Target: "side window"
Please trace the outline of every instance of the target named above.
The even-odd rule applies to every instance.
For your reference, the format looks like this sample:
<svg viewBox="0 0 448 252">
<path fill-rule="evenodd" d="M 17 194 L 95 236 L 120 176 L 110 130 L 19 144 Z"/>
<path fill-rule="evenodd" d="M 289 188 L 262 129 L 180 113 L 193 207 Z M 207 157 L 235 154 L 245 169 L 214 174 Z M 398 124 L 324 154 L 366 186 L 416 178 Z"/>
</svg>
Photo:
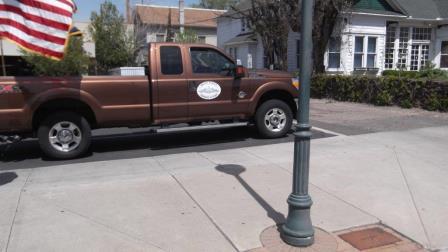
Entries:
<svg viewBox="0 0 448 252">
<path fill-rule="evenodd" d="M 180 48 L 176 46 L 161 46 L 160 49 L 160 54 L 161 70 L 162 74 L 167 75 L 178 75 L 183 73 L 182 55 L 181 52 Z"/>
<path fill-rule="evenodd" d="M 191 54 L 192 68 L 193 73 L 198 74 L 219 74 L 225 76 L 231 76 L 232 72 L 235 67 L 233 62 L 219 52 L 215 50 L 206 48 L 191 48 L 190 51 Z"/>
<path fill-rule="evenodd" d="M 448 41 L 442 41 L 441 48 L 441 56 L 440 67 L 443 68 L 448 68 Z"/>
</svg>

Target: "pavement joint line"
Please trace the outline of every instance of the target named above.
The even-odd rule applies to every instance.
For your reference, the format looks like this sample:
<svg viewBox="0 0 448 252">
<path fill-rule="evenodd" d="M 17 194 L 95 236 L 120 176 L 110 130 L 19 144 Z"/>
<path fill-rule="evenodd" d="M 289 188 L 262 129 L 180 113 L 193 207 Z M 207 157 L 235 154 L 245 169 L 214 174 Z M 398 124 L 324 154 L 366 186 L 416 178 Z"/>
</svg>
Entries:
<svg viewBox="0 0 448 252">
<path fill-rule="evenodd" d="M 140 238 L 128 233 L 124 231 L 119 230 L 109 225 L 103 223 L 88 216 L 82 214 L 58 204 L 50 203 L 51 204 L 56 207 L 62 209 L 63 211 L 86 220 L 98 226 L 105 228 L 110 231 L 120 234 L 131 239 L 139 241 L 143 243 L 152 247 L 155 247 L 163 251 L 168 252 L 168 251 L 161 247 L 151 242 L 148 242 Z M 30 196 L 36 199 L 42 200 L 42 198 L 34 196 Z"/>
<path fill-rule="evenodd" d="M 409 182 L 407 178 L 403 167 L 400 161 L 399 156 L 396 150 L 396 147 L 394 146 L 392 147 L 390 147 L 393 151 L 395 155 L 396 161 L 398 165 L 407 189 L 411 198 L 412 202 L 419 219 L 421 225 L 424 232 L 430 248 L 432 247 L 431 241 L 429 237 L 429 235 L 417 206 L 415 198 L 409 185 Z"/>
<path fill-rule="evenodd" d="M 338 136 L 347 136 L 347 135 L 340 133 L 339 133 L 332 131 L 317 127 L 313 126 L 312 127 L 311 129 L 314 130 L 324 133 L 333 135 Z"/>
<path fill-rule="evenodd" d="M 381 220 L 376 216 L 366 211 L 347 201 L 337 196 L 332 193 L 327 191 L 320 187 L 310 182 L 310 185 L 312 185 L 319 190 L 332 197 L 343 202 L 348 205 L 371 217 L 381 222 Z M 258 154 L 253 153 L 246 149 L 242 149 L 245 151 L 249 154 L 253 155 L 253 156 L 261 159 L 279 168 L 289 174 L 292 175 L 292 172 L 287 169 L 268 160 L 263 157 L 256 155 Z"/>
<path fill-rule="evenodd" d="M 240 251 L 230 238 L 219 226 L 215 221 L 200 204 L 193 196 L 185 187 L 181 182 L 181 181 L 177 179 L 175 175 L 173 174 L 167 169 L 157 160 L 155 158 L 155 160 L 176 182 L 179 186 L 190 199 L 197 205 L 200 210 L 212 224 L 231 246 L 238 252 Z M 217 164 L 216 163 L 208 159 L 206 159 L 210 161 L 214 164 Z M 198 154 L 203 157 L 205 157 L 199 153 Z"/>
<path fill-rule="evenodd" d="M 33 173 L 34 169 L 31 169 L 25 181 L 20 190 L 19 196 L 17 202 L 16 208 L 14 214 L 11 224 L 8 236 L 8 238 L 5 249 L 5 252 L 8 252 L 10 242 L 12 235 L 14 225 L 19 208 L 23 192 L 30 178 L 32 173 Z"/>
</svg>

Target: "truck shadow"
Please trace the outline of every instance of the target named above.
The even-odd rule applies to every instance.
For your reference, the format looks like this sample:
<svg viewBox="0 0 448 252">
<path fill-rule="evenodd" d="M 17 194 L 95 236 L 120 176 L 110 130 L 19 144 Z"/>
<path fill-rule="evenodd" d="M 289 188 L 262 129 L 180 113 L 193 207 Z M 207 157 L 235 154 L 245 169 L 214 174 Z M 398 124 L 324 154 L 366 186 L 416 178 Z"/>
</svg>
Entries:
<svg viewBox="0 0 448 252">
<path fill-rule="evenodd" d="M 144 132 L 96 136 L 92 138 L 92 144 L 90 152 L 86 155 L 75 160 L 63 161 L 51 160 L 44 156 L 40 150 L 37 140 L 33 139 L 13 144 L 5 145 L 0 145 L 0 170 L 5 169 L 17 169 L 66 164 L 69 163 L 76 163 L 145 157 L 190 152 L 201 152 L 237 148 L 289 142 L 293 141 L 292 135 L 278 139 L 263 139 L 258 136 L 255 129 L 247 127 L 234 127 L 232 128 L 210 129 L 194 131 L 161 133 L 156 134 L 148 132 Z"/>
</svg>

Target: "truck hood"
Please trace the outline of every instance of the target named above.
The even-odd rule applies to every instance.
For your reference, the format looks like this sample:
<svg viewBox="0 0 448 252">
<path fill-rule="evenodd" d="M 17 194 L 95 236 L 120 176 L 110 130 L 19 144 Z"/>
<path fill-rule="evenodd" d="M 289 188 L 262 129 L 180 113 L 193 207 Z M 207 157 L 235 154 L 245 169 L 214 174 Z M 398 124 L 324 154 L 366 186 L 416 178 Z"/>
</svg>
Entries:
<svg viewBox="0 0 448 252">
<path fill-rule="evenodd" d="M 251 77 L 255 77 L 274 78 L 293 78 L 293 75 L 287 72 L 283 71 L 271 70 L 265 69 L 261 69 L 259 70 L 250 70 L 249 72 L 249 76 Z"/>
</svg>

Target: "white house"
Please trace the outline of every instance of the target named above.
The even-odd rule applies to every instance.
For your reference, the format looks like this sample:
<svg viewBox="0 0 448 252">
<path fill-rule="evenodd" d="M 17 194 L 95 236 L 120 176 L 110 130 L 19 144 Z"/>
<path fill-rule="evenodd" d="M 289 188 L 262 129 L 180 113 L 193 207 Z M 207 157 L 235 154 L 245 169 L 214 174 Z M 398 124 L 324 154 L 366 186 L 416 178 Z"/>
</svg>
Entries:
<svg viewBox="0 0 448 252">
<path fill-rule="evenodd" d="M 343 16 L 343 28 L 330 40 L 325 57 L 325 65 L 328 73 L 363 74 L 367 73 L 378 74 L 385 70 L 392 69 L 402 69 L 412 71 L 419 70 L 431 62 L 437 67 L 448 70 L 448 0 L 356 0 L 352 9 Z M 263 47 L 259 39 L 251 31 L 244 19 L 235 17 L 235 13 L 228 13 L 218 18 L 218 45 L 241 62 L 245 67 L 261 68 L 265 67 Z M 300 34 L 291 31 L 288 37 L 288 71 L 297 71 L 299 67 L 298 60 L 300 40 Z M 238 6 L 242 10 L 250 8 L 250 1 L 242 0 Z"/>
</svg>

